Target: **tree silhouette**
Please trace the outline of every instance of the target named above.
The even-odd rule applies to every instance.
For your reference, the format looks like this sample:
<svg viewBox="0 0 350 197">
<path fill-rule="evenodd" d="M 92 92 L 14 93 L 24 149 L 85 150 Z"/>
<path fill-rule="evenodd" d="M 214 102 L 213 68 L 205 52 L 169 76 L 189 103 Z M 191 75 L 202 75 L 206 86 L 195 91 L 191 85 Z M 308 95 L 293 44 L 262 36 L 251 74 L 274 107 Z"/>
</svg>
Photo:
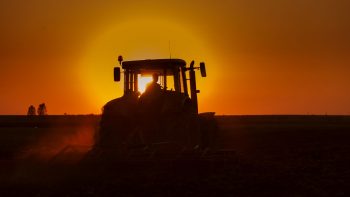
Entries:
<svg viewBox="0 0 350 197">
<path fill-rule="evenodd" d="M 34 106 L 32 105 L 30 105 L 28 109 L 27 115 L 30 116 L 35 116 L 36 114 L 36 110 Z"/>
<path fill-rule="evenodd" d="M 45 103 L 43 103 L 39 105 L 37 111 L 38 115 L 43 116 L 43 115 L 47 115 L 47 111 Z"/>
</svg>

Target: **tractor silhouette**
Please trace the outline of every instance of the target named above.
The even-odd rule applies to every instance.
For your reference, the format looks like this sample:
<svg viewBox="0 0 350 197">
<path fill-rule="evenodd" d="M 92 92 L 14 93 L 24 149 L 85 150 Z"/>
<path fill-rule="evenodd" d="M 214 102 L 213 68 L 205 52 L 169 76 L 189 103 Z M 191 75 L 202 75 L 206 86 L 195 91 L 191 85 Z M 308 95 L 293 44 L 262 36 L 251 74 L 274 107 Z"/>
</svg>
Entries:
<svg viewBox="0 0 350 197">
<path fill-rule="evenodd" d="M 121 67 L 114 67 L 114 81 L 121 81 L 121 76 L 123 72 L 124 89 L 124 93 L 122 97 L 110 101 L 104 106 L 100 123 L 100 127 L 96 137 L 95 148 L 109 149 L 118 150 L 121 154 L 133 150 L 150 150 L 157 151 L 164 150 L 177 152 L 178 151 L 202 151 L 212 146 L 213 135 L 215 135 L 216 125 L 213 112 L 202 113 L 198 114 L 198 99 L 197 95 L 199 91 L 196 86 L 196 70 L 200 71 L 202 77 L 206 77 L 206 72 L 205 63 L 201 62 L 197 68 L 193 60 L 188 67 L 184 60 L 180 59 L 158 59 L 146 60 L 124 61 L 120 55 L 118 59 Z M 155 93 L 146 92 L 141 94 L 139 88 L 139 78 L 145 76 L 155 76 L 159 77 L 159 85 L 161 88 Z"/>
</svg>

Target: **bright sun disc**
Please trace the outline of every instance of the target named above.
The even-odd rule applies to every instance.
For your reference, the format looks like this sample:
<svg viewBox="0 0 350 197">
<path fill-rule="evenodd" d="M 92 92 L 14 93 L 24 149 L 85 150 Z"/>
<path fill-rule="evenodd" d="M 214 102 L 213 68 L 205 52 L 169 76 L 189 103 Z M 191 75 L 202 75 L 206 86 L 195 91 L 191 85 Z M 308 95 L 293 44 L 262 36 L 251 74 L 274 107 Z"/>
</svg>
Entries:
<svg viewBox="0 0 350 197">
<path fill-rule="evenodd" d="M 148 76 L 138 76 L 138 89 L 141 94 L 144 93 L 147 85 L 149 83 L 152 81 L 152 77 Z"/>
</svg>

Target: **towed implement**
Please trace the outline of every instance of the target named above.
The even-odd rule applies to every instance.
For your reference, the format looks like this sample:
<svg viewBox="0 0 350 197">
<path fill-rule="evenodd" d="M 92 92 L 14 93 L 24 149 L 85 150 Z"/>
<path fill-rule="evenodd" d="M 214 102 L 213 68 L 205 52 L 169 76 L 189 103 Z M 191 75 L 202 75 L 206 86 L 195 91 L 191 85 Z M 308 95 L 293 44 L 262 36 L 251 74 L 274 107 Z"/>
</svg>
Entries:
<svg viewBox="0 0 350 197">
<path fill-rule="evenodd" d="M 206 77 L 206 72 L 205 63 L 201 62 L 197 68 L 193 60 L 188 67 L 184 60 L 180 59 L 157 59 L 147 60 L 125 61 L 119 56 L 120 67 L 114 67 L 114 81 L 121 81 L 121 76 L 123 72 L 124 89 L 124 93 L 122 97 L 110 101 L 104 106 L 100 124 L 100 128 L 96 136 L 96 141 L 92 152 L 99 154 L 105 152 L 110 152 L 115 157 L 129 157 L 137 155 L 141 155 L 149 157 L 162 156 L 202 155 L 215 146 L 214 138 L 217 127 L 214 117 L 214 112 L 198 113 L 198 100 L 197 95 L 199 91 L 196 86 L 196 70 L 200 71 L 202 77 Z M 145 92 L 141 93 L 140 81 L 144 78 L 153 76 L 153 82 L 149 83 Z M 151 88 L 152 85 L 160 88 Z"/>
</svg>

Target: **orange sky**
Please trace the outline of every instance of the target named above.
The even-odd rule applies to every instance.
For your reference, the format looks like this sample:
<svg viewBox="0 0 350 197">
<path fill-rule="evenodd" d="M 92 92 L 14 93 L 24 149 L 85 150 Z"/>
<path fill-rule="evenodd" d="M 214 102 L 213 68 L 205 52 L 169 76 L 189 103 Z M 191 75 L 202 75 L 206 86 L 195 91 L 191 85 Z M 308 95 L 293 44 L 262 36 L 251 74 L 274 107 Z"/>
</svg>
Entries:
<svg viewBox="0 0 350 197">
<path fill-rule="evenodd" d="M 215 111 L 220 114 L 350 114 L 350 5 L 349 1 L 325 0 L 291 0 L 287 1 L 267 0 L 225 0 L 221 1 L 199 0 L 186 1 L 178 0 L 124 1 L 112 0 L 108 1 L 78 0 L 21 0 L 11 1 L 0 0 L 0 114 L 25 114 L 29 105 L 36 105 L 45 101 L 49 114 L 79 114 L 100 113 L 104 103 L 122 94 L 122 85 L 113 82 L 112 69 L 117 64 L 116 57 L 123 54 L 125 60 L 152 58 L 169 58 L 169 42 L 172 57 L 183 58 L 189 63 L 193 58 L 196 62 L 206 61 L 208 77 L 199 79 L 199 105 L 200 111 Z"/>
</svg>

